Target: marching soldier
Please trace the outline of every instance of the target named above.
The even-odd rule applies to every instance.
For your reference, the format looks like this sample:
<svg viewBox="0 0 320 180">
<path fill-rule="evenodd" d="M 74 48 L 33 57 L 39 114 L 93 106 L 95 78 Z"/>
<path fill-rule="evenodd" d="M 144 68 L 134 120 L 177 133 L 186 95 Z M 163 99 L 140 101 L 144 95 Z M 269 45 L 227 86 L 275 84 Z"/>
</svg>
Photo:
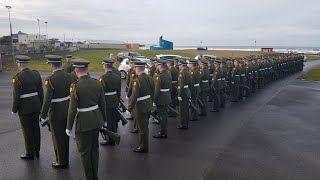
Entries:
<svg viewBox="0 0 320 180">
<path fill-rule="evenodd" d="M 210 73 L 208 68 L 208 64 L 206 60 L 205 59 L 201 59 L 200 64 L 200 73 L 201 77 L 200 86 L 201 90 L 199 96 L 200 99 L 203 104 L 203 107 L 200 108 L 200 116 L 207 116 L 208 107 L 207 96 L 208 98 L 208 93 L 210 89 L 209 82 L 210 77 Z"/>
<path fill-rule="evenodd" d="M 132 95 L 130 97 L 128 103 L 128 111 L 132 113 L 137 123 L 137 126 L 139 130 L 139 145 L 132 151 L 139 153 L 144 153 L 148 152 L 148 131 L 149 131 L 148 127 L 150 114 L 153 109 L 154 89 L 154 80 L 144 72 L 145 68 L 145 62 L 135 62 L 135 65 L 134 65 L 137 78 L 133 79 Z"/>
<path fill-rule="evenodd" d="M 258 78 L 258 74 L 259 68 L 256 62 L 256 60 L 252 60 L 251 63 L 252 61 L 252 81 L 251 92 L 254 93 L 257 91 Z"/>
<path fill-rule="evenodd" d="M 156 69 L 155 62 L 155 60 L 154 59 L 150 59 L 149 76 L 150 75 L 152 77 L 154 77 Z"/>
<path fill-rule="evenodd" d="M 177 104 L 177 100 L 178 84 L 178 79 L 179 71 L 175 68 L 174 63 L 174 61 L 169 61 L 167 64 L 170 73 L 172 78 L 172 87 L 170 92 L 171 94 L 171 103 L 172 101 L 171 105 L 173 109 L 176 109 Z"/>
<path fill-rule="evenodd" d="M 73 59 L 72 62 L 79 80 L 71 85 L 70 90 L 70 102 L 68 112 L 68 116 L 66 133 L 68 136 L 72 136 L 71 131 L 75 121 L 75 134 L 78 150 L 80 154 L 82 166 L 84 170 L 85 178 L 86 180 L 98 179 L 99 150 L 99 129 L 103 126 L 106 121 L 106 110 L 105 93 L 103 88 L 99 81 L 92 78 L 88 75 L 88 67 L 89 61 L 81 59 Z"/>
<path fill-rule="evenodd" d="M 191 76 L 190 91 L 191 89 L 191 100 L 193 104 L 194 104 L 196 108 L 198 108 L 198 101 L 200 90 L 200 81 L 201 79 L 200 72 L 198 69 L 197 64 L 198 66 L 198 61 L 196 60 L 190 59 L 189 62 L 189 69 Z M 198 109 L 192 109 L 191 110 L 191 116 L 190 121 L 194 121 L 198 120 Z"/>
<path fill-rule="evenodd" d="M 250 61 L 246 59 L 245 62 L 245 74 L 246 80 L 245 87 L 246 85 L 245 92 L 245 97 L 246 97 L 250 96 L 251 92 L 252 84 L 252 78 L 253 80 L 252 73 L 252 67 Z"/>
<path fill-rule="evenodd" d="M 210 75 L 209 86 L 212 87 L 212 85 L 213 81 L 212 81 L 215 69 L 214 62 L 214 60 L 213 59 L 209 59 L 208 62 L 208 67 Z M 209 93 L 209 98 L 208 102 L 213 102 L 214 95 L 213 97 L 213 94 L 215 93 Z"/>
<path fill-rule="evenodd" d="M 29 159 L 33 160 L 34 156 L 39 157 L 40 145 L 40 139 L 39 116 L 43 99 L 43 94 L 42 81 L 40 75 L 37 71 L 29 69 L 28 64 L 30 57 L 22 55 L 16 55 L 15 57 L 17 65 L 20 71 L 20 72 L 15 75 L 12 80 L 13 84 L 13 101 L 12 114 L 18 113 L 22 127 L 25 144 L 26 154 L 20 156 L 23 159 Z"/>
<path fill-rule="evenodd" d="M 66 58 L 66 63 L 62 66 L 64 67 L 62 67 L 64 71 L 68 73 L 72 73 L 74 71 L 74 67 L 73 67 L 71 62 L 72 58 L 72 55 L 67 55 Z"/>
<path fill-rule="evenodd" d="M 220 108 L 224 108 L 225 106 L 226 100 L 226 98 L 227 94 L 226 96 L 227 87 L 228 87 L 226 82 L 227 72 L 227 68 L 225 67 L 225 63 L 227 62 L 223 61 L 220 64 L 220 75 L 221 79 L 220 84 L 221 88 L 220 95 Z"/>
<path fill-rule="evenodd" d="M 221 89 L 221 71 L 219 65 L 220 61 L 215 61 L 214 64 L 215 69 L 213 73 L 212 84 L 212 88 L 211 92 L 213 95 L 213 104 L 211 112 L 219 112 L 220 100 L 222 87 Z"/>
<path fill-rule="evenodd" d="M 179 110 L 179 115 L 178 124 L 177 128 L 180 129 L 184 130 L 188 129 L 189 121 L 189 100 L 191 97 L 191 93 L 189 88 L 191 84 L 191 76 L 189 71 L 187 68 L 187 63 L 185 60 L 181 59 L 178 64 L 179 64 L 179 69 L 180 69 L 178 81 L 178 90 Z"/>
<path fill-rule="evenodd" d="M 104 91 L 106 106 L 106 113 L 107 129 L 113 132 L 117 132 L 118 122 L 118 112 L 117 107 L 118 107 L 121 94 L 121 81 L 120 76 L 113 72 L 113 65 L 115 61 L 112 59 L 104 59 L 102 65 L 103 63 L 103 68 L 105 72 L 105 74 L 99 78 L 99 80 L 103 87 Z M 100 143 L 102 145 L 115 145 L 115 141 L 109 138 L 109 142 L 105 141 Z"/>
<path fill-rule="evenodd" d="M 157 67 L 159 71 L 160 74 L 156 77 L 155 81 L 154 102 L 156 106 L 160 119 L 159 118 L 160 128 L 160 132 L 152 137 L 157 138 L 167 138 L 167 129 L 168 123 L 167 125 L 168 112 L 168 108 L 166 108 L 170 105 L 171 101 L 171 95 L 170 91 L 172 88 L 172 78 L 169 72 L 168 73 L 167 61 L 163 60 L 157 60 L 158 63 Z"/>
<path fill-rule="evenodd" d="M 236 60 L 234 60 L 234 66 L 231 72 L 231 77 L 232 93 L 232 102 L 238 102 L 239 100 L 239 94 L 240 78 L 240 73 L 241 73 L 238 65 L 238 61 Z"/>
<path fill-rule="evenodd" d="M 43 127 L 47 123 L 48 117 L 48 111 L 49 113 L 49 125 L 52 136 L 53 144 L 55 152 L 56 157 L 56 161 L 52 163 L 52 167 L 57 168 L 67 168 L 69 163 L 69 138 L 65 132 L 67 121 L 68 110 L 70 95 L 70 85 L 72 84 L 72 80 L 70 74 L 66 72 L 61 68 L 62 58 L 61 56 L 51 55 L 47 55 L 46 58 L 51 70 L 53 71 L 53 74 L 46 79 L 45 82 L 46 91 L 42 108 L 41 113 L 41 122 Z"/>
</svg>

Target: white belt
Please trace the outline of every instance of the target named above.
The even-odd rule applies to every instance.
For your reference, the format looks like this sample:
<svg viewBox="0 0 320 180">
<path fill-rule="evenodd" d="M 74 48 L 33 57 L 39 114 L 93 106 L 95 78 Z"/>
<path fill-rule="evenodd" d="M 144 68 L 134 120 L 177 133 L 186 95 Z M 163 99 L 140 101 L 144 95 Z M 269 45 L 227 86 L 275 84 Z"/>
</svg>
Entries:
<svg viewBox="0 0 320 180">
<path fill-rule="evenodd" d="M 216 79 L 219 81 L 221 81 L 221 78 L 218 78 L 220 79 Z"/>
<path fill-rule="evenodd" d="M 172 85 L 174 83 L 177 83 L 177 81 L 172 81 Z"/>
<path fill-rule="evenodd" d="M 254 71 L 257 73 L 259 71 Z"/>
<path fill-rule="evenodd" d="M 160 92 L 169 92 L 171 90 L 169 89 L 160 89 Z"/>
<path fill-rule="evenodd" d="M 199 86 L 199 82 L 198 84 L 194 84 L 194 88 L 195 87 Z"/>
<path fill-rule="evenodd" d="M 188 88 L 188 85 L 185 85 L 184 88 Z M 177 88 L 180 89 L 180 86 Z"/>
<path fill-rule="evenodd" d="M 68 96 L 66 97 L 53 99 L 50 101 L 54 103 L 66 101 L 70 99 L 70 96 Z"/>
<path fill-rule="evenodd" d="M 38 92 L 34 92 L 34 93 L 23 94 L 19 97 L 22 98 L 26 98 L 36 96 L 38 95 Z"/>
<path fill-rule="evenodd" d="M 205 83 L 210 82 L 208 80 L 204 80 L 201 82 Z"/>
<path fill-rule="evenodd" d="M 234 75 L 238 77 L 239 76 L 241 75 Z"/>
<path fill-rule="evenodd" d="M 136 100 L 139 101 L 145 100 L 151 97 L 150 95 L 145 95 L 147 96 L 140 97 Z"/>
<path fill-rule="evenodd" d="M 247 73 L 250 74 L 251 76 L 251 73 Z"/>
<path fill-rule="evenodd" d="M 113 92 L 106 92 L 105 95 L 106 96 L 116 95 L 118 93 L 115 91 Z"/>
<path fill-rule="evenodd" d="M 245 76 L 245 74 L 241 74 L 241 76 Z"/>
<path fill-rule="evenodd" d="M 222 80 L 225 80 L 225 78 L 222 78 Z"/>
<path fill-rule="evenodd" d="M 99 107 L 100 106 L 96 105 L 88 108 L 77 108 L 77 111 L 80 112 L 87 112 L 95 110 L 99 108 Z"/>
<path fill-rule="evenodd" d="M 213 76 L 213 74 L 210 74 L 210 76 Z"/>
</svg>

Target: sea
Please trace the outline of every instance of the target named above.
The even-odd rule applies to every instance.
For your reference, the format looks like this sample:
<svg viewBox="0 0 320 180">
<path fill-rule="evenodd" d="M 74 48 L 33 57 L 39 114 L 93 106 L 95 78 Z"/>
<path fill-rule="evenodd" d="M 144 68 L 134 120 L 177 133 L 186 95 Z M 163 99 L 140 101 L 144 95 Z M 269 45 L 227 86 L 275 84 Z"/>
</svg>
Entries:
<svg viewBox="0 0 320 180">
<path fill-rule="evenodd" d="M 316 54 L 320 53 L 320 47 L 293 47 L 279 46 L 259 46 L 255 47 L 251 46 L 207 46 L 208 50 L 223 50 L 242 51 L 261 51 L 261 48 L 273 48 L 274 53 L 275 52 L 284 53 L 299 53 L 312 54 Z M 177 46 L 173 48 L 176 50 L 196 49 L 198 48 L 196 46 Z"/>
</svg>

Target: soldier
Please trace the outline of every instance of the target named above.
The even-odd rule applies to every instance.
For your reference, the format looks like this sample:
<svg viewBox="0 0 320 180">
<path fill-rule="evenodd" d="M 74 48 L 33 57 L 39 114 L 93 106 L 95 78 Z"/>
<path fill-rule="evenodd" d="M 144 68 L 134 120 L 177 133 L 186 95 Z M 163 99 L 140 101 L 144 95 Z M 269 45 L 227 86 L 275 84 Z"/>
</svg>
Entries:
<svg viewBox="0 0 320 180">
<path fill-rule="evenodd" d="M 180 69 L 179 73 L 178 86 L 178 90 L 179 110 L 179 115 L 178 124 L 177 128 L 180 129 L 184 130 L 188 129 L 189 119 L 189 100 L 191 97 L 191 93 L 189 88 L 191 83 L 191 77 L 190 73 L 187 68 L 187 63 L 185 60 L 181 59 L 178 64 L 179 64 L 179 69 Z"/>
<path fill-rule="evenodd" d="M 105 124 L 106 120 L 106 106 L 104 89 L 98 80 L 91 78 L 88 74 L 88 67 L 89 61 L 81 59 L 73 59 L 72 62 L 79 80 L 71 85 L 70 90 L 70 102 L 68 112 L 68 116 L 66 133 L 68 136 L 72 136 L 71 131 L 75 121 L 75 134 L 78 150 L 80 154 L 82 166 L 84 170 L 85 179 L 98 179 L 99 150 L 99 129 Z"/>
<path fill-rule="evenodd" d="M 48 117 L 48 111 L 49 113 L 49 125 L 52 136 L 53 144 L 55 152 L 56 157 L 56 161 L 52 163 L 52 167 L 57 168 L 67 168 L 69 163 L 69 138 L 65 132 L 67 121 L 68 110 L 70 95 L 70 86 L 72 82 L 71 76 L 63 70 L 61 66 L 62 60 L 62 56 L 50 55 L 46 55 L 47 61 L 53 74 L 46 79 L 45 82 L 46 91 L 42 108 L 41 113 L 41 122 L 43 127 L 47 123 Z"/>
<path fill-rule="evenodd" d="M 246 85 L 245 92 L 245 97 L 246 97 L 250 96 L 252 85 L 253 74 L 252 73 L 252 67 L 250 62 L 247 58 L 245 61 L 245 74 L 246 80 L 245 87 Z"/>
<path fill-rule="evenodd" d="M 106 106 L 106 113 L 107 129 L 113 132 L 117 132 L 118 116 L 118 112 L 117 107 L 118 107 L 121 94 L 121 81 L 120 76 L 119 76 L 113 72 L 113 65 L 115 61 L 112 59 L 104 59 L 102 65 L 103 63 L 103 68 L 105 72 L 105 74 L 99 78 L 99 80 L 103 87 L 104 91 Z M 100 143 L 102 145 L 110 145 L 114 146 L 115 145 L 115 141 L 109 138 L 109 142 L 105 141 Z"/>
<path fill-rule="evenodd" d="M 154 88 L 154 80 L 144 72 L 145 68 L 145 62 L 135 62 L 135 65 L 134 65 L 137 76 L 133 81 L 132 95 L 130 97 L 128 103 L 128 111 L 132 113 L 137 123 L 137 126 L 139 130 L 139 146 L 132 151 L 139 153 L 144 153 L 148 152 L 148 123 L 151 111 L 153 110 Z"/>
<path fill-rule="evenodd" d="M 200 99 L 203 104 L 203 107 L 200 108 L 200 112 L 199 116 L 207 116 L 208 107 L 207 96 L 208 98 L 208 93 L 210 89 L 209 82 L 210 77 L 210 73 L 208 67 L 208 63 L 205 59 L 201 59 L 200 62 L 200 73 L 201 77 L 200 86 L 201 90 L 199 96 Z"/>
<path fill-rule="evenodd" d="M 159 118 L 160 124 L 160 132 L 152 137 L 157 138 L 167 138 L 167 129 L 168 123 L 167 125 L 168 111 L 168 105 L 170 105 L 171 101 L 171 95 L 170 91 L 172 88 L 172 78 L 170 73 L 168 72 L 167 61 L 163 60 L 157 60 L 158 64 L 157 67 L 159 71 L 159 75 L 155 80 L 155 81 L 154 102 L 156 106 L 160 119 Z"/>
<path fill-rule="evenodd" d="M 42 81 L 40 75 L 37 71 L 29 69 L 28 64 L 30 57 L 22 55 L 16 55 L 15 57 L 18 69 L 21 71 L 15 75 L 12 80 L 13 84 L 13 101 L 12 114 L 18 113 L 20 120 L 22 128 L 25 144 L 26 154 L 20 156 L 23 159 L 29 159 L 33 160 L 34 156 L 39 157 L 40 145 L 40 139 L 39 116 L 43 99 L 43 94 Z"/>
<path fill-rule="evenodd" d="M 200 90 L 200 79 L 201 81 L 200 70 L 199 72 L 197 65 L 198 67 L 198 61 L 196 60 L 190 59 L 189 62 L 188 67 L 189 65 L 189 69 L 191 76 L 191 81 L 190 85 L 191 95 L 191 100 L 193 104 L 194 104 L 197 109 L 191 109 L 191 116 L 190 121 L 194 121 L 198 120 L 198 101 Z"/>
<path fill-rule="evenodd" d="M 72 55 L 67 55 L 66 58 L 66 63 L 62 66 L 64 67 L 62 67 L 64 71 L 68 73 L 72 73 L 74 71 L 74 67 L 73 67 L 71 62 L 72 58 Z"/>
<path fill-rule="evenodd" d="M 221 88 L 220 93 L 220 102 L 219 106 L 220 108 L 224 108 L 225 106 L 227 94 L 226 94 L 228 87 L 226 81 L 227 73 L 227 69 L 225 65 L 226 63 L 225 61 L 221 61 L 220 66 L 220 75 L 221 79 L 220 84 Z"/>
<path fill-rule="evenodd" d="M 173 109 L 176 109 L 177 104 L 177 100 L 178 84 L 178 79 L 179 71 L 175 68 L 174 63 L 174 61 L 169 61 L 167 64 L 170 73 L 172 78 L 172 87 L 170 92 L 171 94 L 171 103 L 172 101 L 171 105 Z"/>
<path fill-rule="evenodd" d="M 121 79 L 121 72 L 115 67 L 115 63 L 111 63 L 113 64 L 112 68 L 112 72 L 119 76 Z M 111 59 L 115 62 L 117 60 L 113 59 Z"/>
<path fill-rule="evenodd" d="M 239 93 L 240 73 L 241 73 L 238 65 L 238 61 L 236 60 L 234 60 L 234 66 L 231 72 L 231 77 L 232 93 L 232 102 L 238 102 L 239 100 Z"/>
<path fill-rule="evenodd" d="M 217 60 L 214 63 L 215 71 L 214 69 L 212 80 L 212 86 L 211 91 L 213 99 L 213 104 L 211 112 L 219 112 L 220 100 L 222 87 L 221 89 L 221 71 L 219 65 L 221 62 Z"/>
<path fill-rule="evenodd" d="M 212 82 L 214 71 L 215 71 L 214 60 L 215 59 L 209 59 L 208 62 L 208 67 L 210 74 L 209 86 L 212 87 L 212 86 L 213 80 Z M 209 98 L 208 102 L 213 102 L 213 97 L 214 99 L 213 93 L 209 93 Z"/>
<path fill-rule="evenodd" d="M 259 69 L 258 78 L 259 79 L 258 83 L 258 87 L 259 89 L 263 88 L 264 84 L 264 67 L 262 59 L 259 59 L 258 64 Z"/>
<path fill-rule="evenodd" d="M 252 65 L 252 81 L 251 92 L 254 93 L 256 92 L 257 88 L 258 78 L 258 74 L 259 68 L 256 62 L 256 60 L 253 60 L 251 61 Z"/>
<path fill-rule="evenodd" d="M 151 59 L 150 60 L 149 75 L 152 77 L 154 77 L 156 69 L 155 62 L 157 60 Z"/>
</svg>

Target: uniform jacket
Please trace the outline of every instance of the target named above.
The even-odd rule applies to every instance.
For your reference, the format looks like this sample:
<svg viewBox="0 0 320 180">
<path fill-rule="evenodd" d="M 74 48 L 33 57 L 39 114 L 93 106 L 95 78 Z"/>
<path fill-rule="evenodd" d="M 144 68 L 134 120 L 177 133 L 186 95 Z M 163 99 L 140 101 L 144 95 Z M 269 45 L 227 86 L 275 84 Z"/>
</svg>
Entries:
<svg viewBox="0 0 320 180">
<path fill-rule="evenodd" d="M 106 108 L 114 108 L 118 107 L 121 94 L 121 80 L 119 76 L 111 71 L 104 74 L 104 75 L 99 78 L 99 80 L 101 83 L 103 87 L 105 95 L 106 104 Z M 117 94 L 111 94 L 115 92 Z"/>
<path fill-rule="evenodd" d="M 169 72 L 165 71 L 163 73 L 162 71 L 159 75 L 155 80 L 155 89 L 154 93 L 155 93 L 154 97 L 154 101 L 156 104 L 157 105 L 167 105 L 171 103 L 171 95 L 170 91 L 172 90 L 172 78 Z"/>
</svg>

